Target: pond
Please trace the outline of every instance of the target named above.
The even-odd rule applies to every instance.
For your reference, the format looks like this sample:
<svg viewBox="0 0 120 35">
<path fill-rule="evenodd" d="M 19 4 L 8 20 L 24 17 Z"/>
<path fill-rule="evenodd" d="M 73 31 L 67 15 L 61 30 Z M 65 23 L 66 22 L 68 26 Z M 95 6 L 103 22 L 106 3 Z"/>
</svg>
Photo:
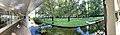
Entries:
<svg viewBox="0 0 120 35">
<path fill-rule="evenodd" d="M 54 27 L 47 27 L 43 29 L 40 28 L 44 26 L 39 26 L 39 28 L 37 27 L 33 28 L 35 27 L 31 28 L 32 32 L 31 30 L 32 34 L 33 35 L 82 35 L 82 33 L 77 31 L 78 26 L 77 28 L 63 28 L 52 26 Z M 95 35 L 96 33 L 97 31 L 97 33 L 101 32 L 103 32 L 102 34 L 104 34 L 104 32 L 103 33 L 104 30 L 104 26 L 103 22 L 100 22 L 100 23 L 92 25 L 90 25 L 88 29 L 86 27 L 88 26 L 84 27 L 79 28 L 81 29 L 81 32 L 82 30 L 85 35 L 88 34 Z M 47 26 L 47 25 L 46 24 L 46 26 Z M 34 31 L 34 32 L 33 33 L 33 31 Z M 100 32 L 98 32 L 98 31 L 99 31 Z"/>
<path fill-rule="evenodd" d="M 45 21 L 43 20 L 43 22 L 46 22 L 46 23 L 36 23 L 39 24 L 39 28 L 38 27 L 36 31 L 38 33 L 43 35 L 88 35 L 89 34 L 90 35 L 91 34 L 91 35 L 94 35 L 99 33 L 99 34 L 104 34 L 104 29 L 106 29 L 104 28 L 104 20 L 103 19 L 105 19 L 103 17 L 91 17 L 91 18 L 71 18 L 71 21 L 70 22 L 67 22 L 67 18 L 56 18 L 54 19 L 54 24 L 51 23 L 52 22 L 51 19 L 45 19 Z M 88 23 L 86 23 L 87 21 Z M 102 33 L 100 33 L 101 31 Z M 89 23 L 91 23 L 89 24 Z M 83 22 L 84 22 L 84 23 Z"/>
<path fill-rule="evenodd" d="M 31 35 L 42 35 L 35 32 L 38 30 L 38 27 L 31 27 L 30 30 L 31 31 Z"/>
</svg>

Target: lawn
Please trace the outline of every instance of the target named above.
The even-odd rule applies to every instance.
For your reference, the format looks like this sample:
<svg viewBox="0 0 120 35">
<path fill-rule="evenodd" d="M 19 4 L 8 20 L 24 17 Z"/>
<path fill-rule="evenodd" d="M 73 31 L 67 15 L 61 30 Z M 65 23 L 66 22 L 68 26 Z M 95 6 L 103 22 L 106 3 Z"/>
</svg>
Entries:
<svg viewBox="0 0 120 35">
<path fill-rule="evenodd" d="M 89 18 L 70 18 L 70 22 L 68 22 L 68 18 L 54 18 L 54 21 L 52 21 L 52 19 L 51 18 L 47 19 L 44 20 L 46 21 L 42 20 L 42 21 L 46 23 L 52 24 L 52 22 L 54 22 L 53 26 L 54 25 L 63 26 L 82 26 L 88 24 L 85 22 L 90 21 L 91 21 L 103 18 L 104 17 L 91 17 Z"/>
</svg>

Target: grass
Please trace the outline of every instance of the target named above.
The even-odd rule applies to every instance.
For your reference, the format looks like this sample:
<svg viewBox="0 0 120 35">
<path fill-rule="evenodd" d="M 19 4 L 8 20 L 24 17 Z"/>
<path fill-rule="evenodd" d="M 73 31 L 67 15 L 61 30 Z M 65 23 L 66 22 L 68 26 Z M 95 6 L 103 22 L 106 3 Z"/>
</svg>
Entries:
<svg viewBox="0 0 120 35">
<path fill-rule="evenodd" d="M 52 24 L 52 22 L 54 22 L 54 25 L 63 26 L 81 26 L 86 25 L 87 20 L 88 21 L 91 21 L 103 18 L 104 17 L 92 17 L 88 18 L 70 18 L 70 22 L 68 22 L 68 18 L 54 18 L 54 21 L 52 21 L 52 19 L 51 18 L 47 19 L 44 20 L 46 21 L 42 20 L 42 21 L 47 23 Z"/>
</svg>

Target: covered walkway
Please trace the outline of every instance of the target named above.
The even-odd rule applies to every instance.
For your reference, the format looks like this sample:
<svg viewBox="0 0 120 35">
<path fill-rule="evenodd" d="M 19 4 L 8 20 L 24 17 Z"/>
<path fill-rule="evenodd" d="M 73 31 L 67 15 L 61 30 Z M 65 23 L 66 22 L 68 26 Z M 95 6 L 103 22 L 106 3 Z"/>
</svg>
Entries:
<svg viewBox="0 0 120 35">
<path fill-rule="evenodd" d="M 44 0 L 0 0 L 0 26 L 2 24 L 6 24 L 1 28 L 0 29 L 0 35 L 31 35 L 29 28 L 29 22 L 28 18 L 29 20 L 28 14 L 40 5 Z"/>
<path fill-rule="evenodd" d="M 0 25 L 3 24 L 4 24 L 6 25 L 1 28 L 0 29 L 0 35 L 31 35 L 29 28 L 29 25 L 28 20 L 29 22 L 28 18 L 29 20 L 28 14 L 40 5 L 44 0 L 0 0 Z M 106 5 L 106 10 L 107 10 L 105 14 L 107 14 L 105 16 L 106 30 L 107 30 L 106 33 L 108 35 L 120 35 L 119 33 L 120 33 L 119 29 L 120 25 L 120 23 L 119 25 L 120 21 L 115 21 L 115 16 L 114 12 L 115 14 L 114 10 L 115 12 L 114 7 L 114 0 L 105 0 L 105 4 L 103 5 Z"/>
</svg>

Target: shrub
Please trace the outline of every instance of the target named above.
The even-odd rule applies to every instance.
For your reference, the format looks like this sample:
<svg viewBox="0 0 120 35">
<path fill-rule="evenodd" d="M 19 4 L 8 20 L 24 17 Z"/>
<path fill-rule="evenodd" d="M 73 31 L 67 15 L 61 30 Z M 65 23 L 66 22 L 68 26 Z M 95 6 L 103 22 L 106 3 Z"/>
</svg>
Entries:
<svg viewBox="0 0 120 35">
<path fill-rule="evenodd" d="M 42 22 L 42 20 L 38 18 L 33 18 L 33 21 L 37 24 L 43 23 Z"/>
</svg>

